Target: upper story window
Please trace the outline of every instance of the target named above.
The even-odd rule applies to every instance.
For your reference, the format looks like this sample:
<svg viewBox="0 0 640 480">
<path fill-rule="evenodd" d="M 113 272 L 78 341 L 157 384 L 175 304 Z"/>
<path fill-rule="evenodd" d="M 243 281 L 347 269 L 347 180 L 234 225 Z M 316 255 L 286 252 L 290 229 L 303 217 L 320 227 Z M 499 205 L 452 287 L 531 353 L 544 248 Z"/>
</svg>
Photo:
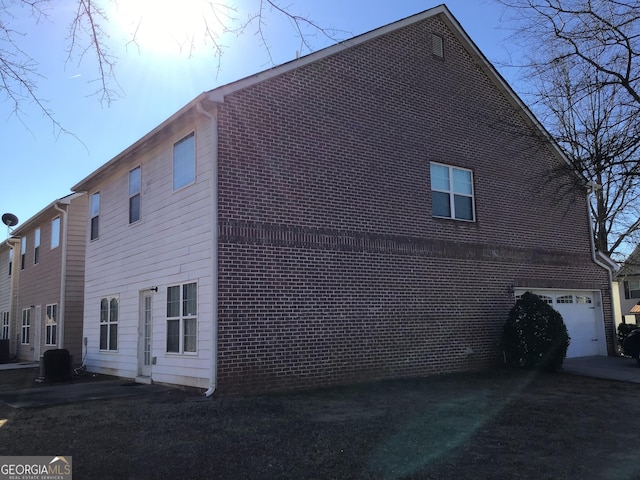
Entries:
<svg viewBox="0 0 640 480">
<path fill-rule="evenodd" d="M 12 274 L 13 255 L 13 248 L 9 248 L 9 258 L 8 273 L 10 277 Z"/>
<path fill-rule="evenodd" d="M 98 238 L 99 234 L 99 225 L 100 203 L 100 192 L 95 192 L 91 197 L 91 205 L 90 236 L 90 240 L 94 240 Z"/>
<path fill-rule="evenodd" d="M 472 172 L 469 170 L 436 163 L 432 163 L 430 168 L 431 178 L 432 202 L 432 213 L 434 217 L 447 218 L 469 221 L 475 221 L 474 203 L 473 182 Z"/>
<path fill-rule="evenodd" d="M 51 249 L 57 248 L 60 243 L 60 217 L 57 217 L 52 220 L 51 227 Z"/>
<path fill-rule="evenodd" d="M 173 153 L 173 190 L 175 191 L 185 186 L 195 182 L 195 134 L 193 132 L 174 144 Z"/>
<path fill-rule="evenodd" d="M 25 266 L 26 251 L 27 237 L 26 235 L 21 238 L 21 270 L 24 270 Z"/>
<path fill-rule="evenodd" d="M 34 264 L 38 264 L 39 262 L 40 244 L 41 230 L 40 228 L 36 228 L 35 232 L 34 243 Z"/>
<path fill-rule="evenodd" d="M 129 172 L 129 224 L 134 223 L 140 220 L 141 208 L 141 200 L 140 196 L 141 192 L 141 170 L 139 166 Z"/>
</svg>

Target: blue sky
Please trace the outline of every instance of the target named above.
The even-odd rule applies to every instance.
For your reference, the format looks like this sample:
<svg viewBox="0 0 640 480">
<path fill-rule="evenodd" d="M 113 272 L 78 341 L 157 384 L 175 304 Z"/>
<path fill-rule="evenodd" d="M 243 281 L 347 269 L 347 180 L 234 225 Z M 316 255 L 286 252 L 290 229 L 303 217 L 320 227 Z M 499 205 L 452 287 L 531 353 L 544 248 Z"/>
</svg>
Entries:
<svg viewBox="0 0 640 480">
<path fill-rule="evenodd" d="M 74 2 L 68 0 L 26 34 L 24 47 L 37 62 L 39 94 L 60 124 L 73 135 L 59 133 L 33 104 L 23 104 L 19 119 L 9 102 L 0 103 L 0 129 L 3 147 L 0 157 L 3 181 L 0 191 L 0 213 L 11 212 L 23 222 L 53 201 L 70 193 L 70 187 L 129 146 L 201 93 L 268 68 L 273 65 L 252 29 L 240 36 L 226 34 L 220 41 L 226 46 L 219 65 L 210 49 L 202 48 L 189 58 L 188 54 L 165 50 L 149 30 L 149 38 L 141 39 L 139 48 L 127 44 L 125 12 L 119 11 L 120 19 L 109 23 L 109 45 L 117 60 L 116 75 L 119 98 L 109 105 L 100 103 L 99 97 L 94 96 L 96 72 L 90 58 L 67 60 L 67 31 Z M 309 17 L 318 24 L 341 31 L 337 36 L 346 39 L 438 5 L 441 1 L 399 0 L 293 0 L 284 3 L 295 13 Z M 445 3 L 472 39 L 517 91 L 517 72 L 507 71 L 498 65 L 509 56 L 505 41 L 510 33 L 502 19 L 504 10 L 492 0 L 450 0 Z M 287 21 L 270 16 L 266 33 L 273 62 L 278 64 L 294 59 L 301 46 Z M 234 0 L 239 12 L 251 10 L 257 0 Z M 328 46 L 333 42 L 319 36 L 311 39 L 315 50 Z"/>
</svg>

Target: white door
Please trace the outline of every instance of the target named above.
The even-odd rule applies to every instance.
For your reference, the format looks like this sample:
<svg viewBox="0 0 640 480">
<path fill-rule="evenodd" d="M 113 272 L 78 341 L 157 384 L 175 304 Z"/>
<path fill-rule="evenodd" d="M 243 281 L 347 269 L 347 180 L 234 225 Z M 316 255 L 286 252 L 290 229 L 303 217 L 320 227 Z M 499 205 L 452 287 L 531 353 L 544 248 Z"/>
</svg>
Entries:
<svg viewBox="0 0 640 480">
<path fill-rule="evenodd" d="M 40 304 L 35 307 L 34 316 L 34 361 L 39 362 L 41 354 L 40 352 L 41 348 L 42 330 L 42 309 Z"/>
<path fill-rule="evenodd" d="M 151 348 L 152 326 L 152 296 L 150 292 L 144 292 L 142 295 L 140 313 L 139 335 L 138 350 L 138 360 L 139 364 L 138 373 L 141 377 L 151 377 Z"/>
<path fill-rule="evenodd" d="M 566 357 L 568 358 L 599 355 L 601 349 L 606 347 L 600 345 L 604 340 L 599 333 L 598 322 L 598 304 L 597 298 L 594 292 L 565 291 L 561 290 L 553 291 L 544 291 L 528 290 L 540 297 L 561 314 L 571 340 Z M 525 290 L 515 292 L 517 296 L 522 295 Z"/>
</svg>

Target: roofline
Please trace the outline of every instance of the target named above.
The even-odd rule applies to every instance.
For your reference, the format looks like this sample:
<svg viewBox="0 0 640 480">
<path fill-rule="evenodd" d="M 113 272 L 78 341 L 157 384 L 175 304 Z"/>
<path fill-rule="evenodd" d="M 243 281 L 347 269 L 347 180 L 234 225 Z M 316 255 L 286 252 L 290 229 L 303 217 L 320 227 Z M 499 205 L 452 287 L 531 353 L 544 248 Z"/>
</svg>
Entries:
<svg viewBox="0 0 640 480">
<path fill-rule="evenodd" d="M 31 217 L 29 218 L 11 231 L 11 235 L 19 237 L 22 232 L 23 232 L 36 223 L 50 210 L 54 208 L 54 206 L 60 204 L 68 205 L 75 199 L 85 194 L 82 191 L 77 193 L 72 193 L 70 194 L 55 200 Z"/>
<path fill-rule="evenodd" d="M 174 122 L 201 103 L 209 104 L 224 103 L 225 96 L 302 67 L 409 25 L 440 15 L 456 37 L 466 46 L 479 62 L 481 68 L 509 98 L 514 106 L 524 113 L 529 122 L 542 133 L 560 159 L 570 166 L 586 183 L 587 179 L 571 165 L 571 163 L 558 144 L 472 40 L 444 3 L 437 6 L 338 43 L 296 59 L 202 93 L 144 136 L 72 187 L 72 191 L 86 190 L 91 183 L 122 160 L 149 144 L 153 142 L 154 138 L 170 126 Z"/>
</svg>

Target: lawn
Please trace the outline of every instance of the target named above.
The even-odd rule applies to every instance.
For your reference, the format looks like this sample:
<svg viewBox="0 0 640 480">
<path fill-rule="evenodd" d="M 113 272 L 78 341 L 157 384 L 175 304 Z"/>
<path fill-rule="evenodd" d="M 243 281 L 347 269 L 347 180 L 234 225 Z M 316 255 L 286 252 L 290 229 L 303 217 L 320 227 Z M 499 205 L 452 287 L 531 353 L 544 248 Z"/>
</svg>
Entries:
<svg viewBox="0 0 640 480">
<path fill-rule="evenodd" d="M 640 464 L 636 457 L 639 441 L 640 385 L 562 374 L 499 371 L 381 382 L 298 393 L 244 397 L 215 397 L 209 400 L 181 390 L 155 395 L 36 409 L 14 409 L 0 403 L 0 455 L 72 455 L 74 479 L 524 479 L 640 479 Z M 0 370 L 0 389 L 18 388 L 22 380 Z"/>
</svg>

